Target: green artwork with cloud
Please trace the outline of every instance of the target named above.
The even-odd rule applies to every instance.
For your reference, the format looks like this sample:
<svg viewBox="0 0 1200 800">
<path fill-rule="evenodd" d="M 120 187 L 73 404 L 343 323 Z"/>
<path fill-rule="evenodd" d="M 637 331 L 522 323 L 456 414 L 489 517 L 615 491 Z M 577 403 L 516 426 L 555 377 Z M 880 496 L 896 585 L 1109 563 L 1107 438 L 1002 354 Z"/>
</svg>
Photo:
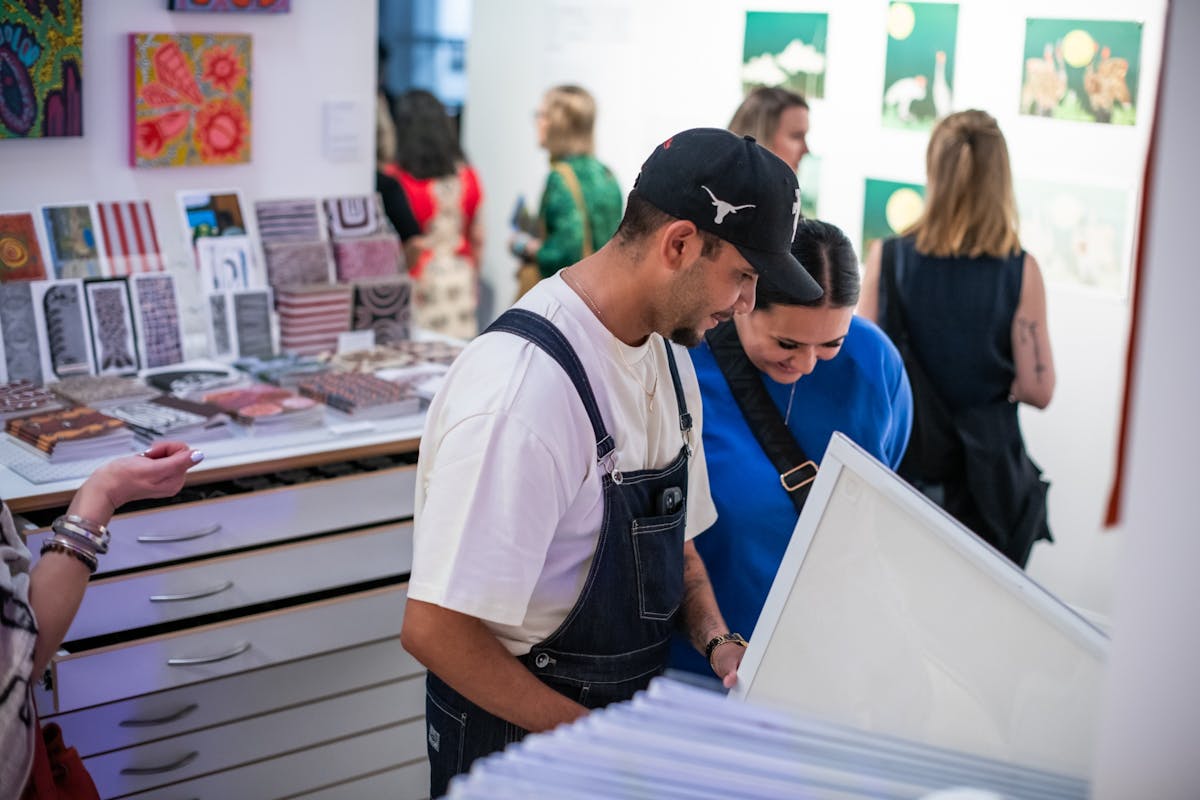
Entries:
<svg viewBox="0 0 1200 800">
<path fill-rule="evenodd" d="M 761 12 L 752 10 L 746 14 L 742 72 L 741 77 L 744 94 L 757 86 L 779 86 L 796 92 L 808 99 L 824 98 L 828 15 L 822 13 Z"/>
</svg>

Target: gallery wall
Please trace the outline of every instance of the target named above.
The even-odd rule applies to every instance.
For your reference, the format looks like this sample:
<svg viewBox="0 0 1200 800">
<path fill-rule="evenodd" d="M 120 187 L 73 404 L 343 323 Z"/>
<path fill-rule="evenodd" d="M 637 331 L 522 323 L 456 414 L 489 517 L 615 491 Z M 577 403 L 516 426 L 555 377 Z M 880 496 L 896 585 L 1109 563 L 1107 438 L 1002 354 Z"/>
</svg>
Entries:
<svg viewBox="0 0 1200 800">
<path fill-rule="evenodd" d="M 0 139 L 0 211 L 29 210 L 46 203 L 149 199 L 168 267 L 177 277 L 186 307 L 187 355 L 199 355 L 205 346 L 197 292 L 189 291 L 196 274 L 176 196 L 177 190 L 237 189 L 250 204 L 256 199 L 359 194 L 373 190 L 377 0 L 341 0 L 337 3 L 295 2 L 287 14 L 182 13 L 167 11 L 167 0 L 123 0 L 116 2 L 83 1 L 83 134 L 82 138 Z M 250 163 L 226 166 L 130 167 L 130 75 L 128 34 L 138 32 L 196 32 L 249 34 L 252 38 L 251 104 L 252 136 Z M 329 103 L 336 105 L 342 148 L 334 157 L 327 155 L 324 135 Z M 253 214 L 247 220 L 253 235 Z"/>
<path fill-rule="evenodd" d="M 1052 220 L 1055 209 L 1081 229 L 1101 204 L 1125 223 L 1115 232 L 1064 244 L 1067 249 L 1101 241 L 1105 268 L 1123 270 L 1098 286 L 1088 286 L 1067 271 L 1052 272 L 1063 259 L 1055 252 L 1035 252 L 1047 270 L 1050 329 L 1059 380 L 1053 404 L 1045 412 L 1021 409 L 1030 451 L 1052 480 L 1050 514 L 1057 543 L 1035 547 L 1028 571 L 1070 602 L 1103 615 L 1109 611 L 1118 536 L 1101 528 L 1102 509 L 1112 472 L 1128 310 L 1128 276 L 1136 206 L 1160 57 L 1164 1 L 1142 4 L 1116 0 L 993 3 L 986 0 L 960 0 L 953 63 L 953 108 L 981 107 L 996 116 L 1008 139 L 1019 193 L 1036 201 L 1049 194 L 1046 187 L 1068 187 L 1063 201 L 1034 211 Z M 505 250 L 510 212 L 519 194 L 536 205 L 547 170 L 546 155 L 537 149 L 532 114 L 544 89 L 558 83 L 577 82 L 593 92 L 598 100 L 597 151 L 628 191 L 642 161 L 659 141 L 688 126 L 725 126 L 742 97 L 741 71 L 747 10 L 828 13 L 824 98 L 811 101 L 809 148 L 821 158 L 816 189 L 819 216 L 842 227 L 857 245 L 862 240 L 866 178 L 923 184 L 926 132 L 882 128 L 889 4 L 884 0 L 821 2 L 682 0 L 642 3 L 631 0 L 515 0 L 506 4 L 476 2 L 468 48 L 468 97 L 464 130 L 466 151 L 483 176 L 488 237 L 482 273 L 496 299 L 493 317 L 513 295 L 515 263 Z M 1067 121 L 1020 114 L 1027 17 L 1142 22 L 1135 125 Z M 1026 219 L 1032 240 L 1051 242 L 1044 232 Z M 808 159 L 801 166 L 802 185 L 812 180 Z"/>
</svg>

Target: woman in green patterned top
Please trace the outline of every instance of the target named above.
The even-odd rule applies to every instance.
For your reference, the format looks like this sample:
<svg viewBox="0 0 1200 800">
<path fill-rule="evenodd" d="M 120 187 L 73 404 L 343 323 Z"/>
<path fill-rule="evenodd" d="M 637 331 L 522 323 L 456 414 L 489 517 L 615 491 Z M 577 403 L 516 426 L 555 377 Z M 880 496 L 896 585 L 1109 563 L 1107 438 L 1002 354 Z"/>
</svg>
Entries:
<svg viewBox="0 0 1200 800">
<path fill-rule="evenodd" d="M 594 98 L 583 88 L 570 85 L 553 87 L 545 95 L 536 115 L 539 145 L 549 152 L 551 168 L 539 207 L 539 222 L 543 234 L 541 238 L 525 237 L 514 238 L 512 251 L 525 262 L 537 266 L 536 278 L 548 277 L 597 250 L 611 238 L 622 217 L 623 194 L 610 170 L 595 158 L 593 133 L 596 110 Z"/>
</svg>

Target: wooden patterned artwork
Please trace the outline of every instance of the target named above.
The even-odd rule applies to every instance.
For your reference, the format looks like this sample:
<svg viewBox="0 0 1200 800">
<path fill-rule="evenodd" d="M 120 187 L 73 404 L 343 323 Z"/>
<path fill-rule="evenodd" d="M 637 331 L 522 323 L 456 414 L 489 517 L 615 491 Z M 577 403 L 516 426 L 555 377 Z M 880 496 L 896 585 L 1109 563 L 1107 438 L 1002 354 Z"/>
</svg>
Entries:
<svg viewBox="0 0 1200 800">
<path fill-rule="evenodd" d="M 0 4 L 0 138 L 75 137 L 82 135 L 82 0 L 59 0 L 55 2 L 17 2 L 6 0 Z"/>
<path fill-rule="evenodd" d="M 132 96 L 130 157 L 132 166 L 171 166 L 249 163 L 251 151 L 251 36 L 222 34 L 162 34 L 130 34 Z"/>
</svg>

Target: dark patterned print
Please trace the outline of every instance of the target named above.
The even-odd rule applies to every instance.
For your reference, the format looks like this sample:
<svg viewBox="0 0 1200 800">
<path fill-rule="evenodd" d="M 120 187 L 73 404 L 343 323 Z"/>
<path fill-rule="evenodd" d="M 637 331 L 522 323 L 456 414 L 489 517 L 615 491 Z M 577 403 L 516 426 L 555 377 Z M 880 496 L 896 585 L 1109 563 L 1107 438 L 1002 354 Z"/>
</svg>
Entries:
<svg viewBox="0 0 1200 800">
<path fill-rule="evenodd" d="M 36 384 L 44 383 L 42 369 L 31 283 L 26 280 L 0 284 L 0 329 L 2 333 L 7 374 L 9 381 L 28 380 Z"/>
<path fill-rule="evenodd" d="M 61 378 L 73 375 L 90 374 L 92 370 L 89 348 L 89 330 L 83 307 L 80 283 L 57 283 L 48 286 L 42 299 L 51 368 L 56 376 Z"/>
<path fill-rule="evenodd" d="M 209 294 L 210 329 L 213 345 L 213 356 L 224 356 L 231 355 L 233 351 L 231 339 L 230 322 L 228 310 L 228 296 L 224 293 Z"/>
<path fill-rule="evenodd" d="M 179 310 L 175 293 L 173 276 L 166 274 L 133 275 L 138 318 L 140 325 L 140 337 L 145 350 L 145 366 L 150 368 L 174 364 L 183 360 Z"/>
<path fill-rule="evenodd" d="M 387 344 L 408 339 L 410 335 L 412 288 L 412 280 L 402 276 L 394 279 L 355 283 L 354 291 L 353 330 L 374 329 L 376 344 Z"/>
<path fill-rule="evenodd" d="M 86 284 L 91 315 L 92 332 L 99 373 L 136 371 L 138 365 L 132 327 L 132 319 L 126 287 L 123 281 L 107 281 L 98 285 Z"/>
<path fill-rule="evenodd" d="M 270 323 L 270 296 L 268 291 L 237 292 L 233 297 L 235 326 L 237 335 L 239 357 L 255 357 L 266 358 L 274 354 Z"/>
</svg>

